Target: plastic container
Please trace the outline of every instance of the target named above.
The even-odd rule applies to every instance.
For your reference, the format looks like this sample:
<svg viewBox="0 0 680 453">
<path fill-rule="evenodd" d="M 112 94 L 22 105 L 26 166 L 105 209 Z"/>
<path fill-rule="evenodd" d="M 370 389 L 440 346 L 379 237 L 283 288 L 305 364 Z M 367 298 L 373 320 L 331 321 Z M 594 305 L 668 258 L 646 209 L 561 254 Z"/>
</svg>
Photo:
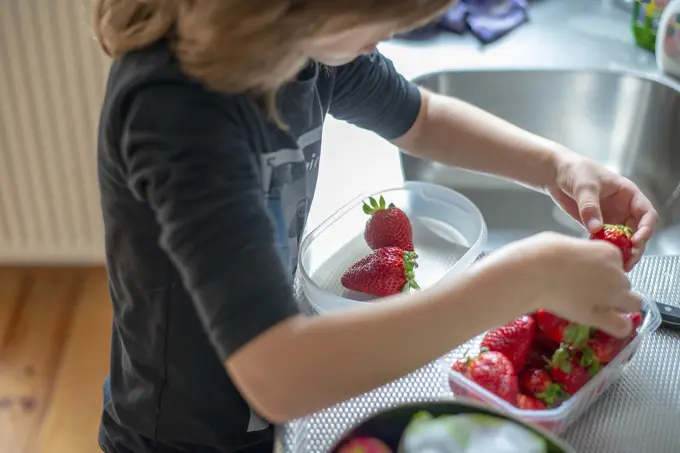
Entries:
<svg viewBox="0 0 680 453">
<path fill-rule="evenodd" d="M 680 0 L 673 0 L 665 9 L 660 21 L 657 35 L 656 52 L 657 65 L 660 71 L 670 76 L 680 79 Z"/>
<path fill-rule="evenodd" d="M 423 182 L 407 181 L 400 187 L 362 195 L 350 202 L 310 233 L 302 242 L 298 267 L 300 271 L 306 296 L 319 313 L 328 312 L 368 303 L 376 298 L 347 290 L 340 283 L 341 276 L 349 266 L 371 252 L 364 239 L 364 229 L 368 216 L 362 211 L 362 202 L 371 196 L 375 197 L 384 196 L 387 202 L 393 203 L 408 215 L 412 223 L 415 252 L 419 255 L 415 278 L 422 289 L 430 286 L 449 273 L 459 271 L 471 265 L 480 254 L 486 242 L 487 230 L 483 217 L 478 208 L 464 196 L 443 186 Z"/>
<path fill-rule="evenodd" d="M 496 396 L 459 373 L 451 370 L 451 366 L 455 360 L 465 356 L 466 351 L 471 355 L 478 351 L 483 335 L 476 337 L 447 356 L 442 360 L 450 389 L 456 397 L 465 397 L 488 404 L 515 417 L 549 431 L 559 434 L 563 432 L 589 408 L 612 384 L 618 380 L 646 337 L 652 334 L 661 324 L 661 317 L 656 304 L 647 297 L 642 294 L 644 319 L 638 330 L 638 335 L 613 361 L 608 364 L 587 384 L 570 398 L 558 407 L 553 409 L 533 411 L 521 410 Z"/>
</svg>

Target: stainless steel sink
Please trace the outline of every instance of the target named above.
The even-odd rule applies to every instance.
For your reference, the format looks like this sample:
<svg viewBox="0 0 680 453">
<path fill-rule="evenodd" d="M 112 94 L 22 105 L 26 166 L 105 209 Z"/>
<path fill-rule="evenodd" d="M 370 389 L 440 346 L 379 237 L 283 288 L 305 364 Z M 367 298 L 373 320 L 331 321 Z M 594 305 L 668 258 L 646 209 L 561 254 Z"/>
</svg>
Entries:
<svg viewBox="0 0 680 453">
<path fill-rule="evenodd" d="M 680 93 L 662 83 L 630 75 L 608 72 L 553 71 L 545 70 L 499 70 L 495 71 L 463 71 L 435 73 L 417 79 L 416 83 L 429 90 L 468 101 L 528 130 L 563 144 L 626 176 L 638 184 L 655 205 L 661 216 L 660 229 L 647 247 L 648 254 L 680 254 Z M 584 230 L 555 206 L 549 197 L 507 181 L 422 160 L 401 153 L 401 161 L 405 179 L 429 181 L 449 186 L 470 198 L 482 211 L 489 229 L 488 251 L 510 242 L 543 231 L 554 231 L 577 236 L 584 235 Z"/>
</svg>

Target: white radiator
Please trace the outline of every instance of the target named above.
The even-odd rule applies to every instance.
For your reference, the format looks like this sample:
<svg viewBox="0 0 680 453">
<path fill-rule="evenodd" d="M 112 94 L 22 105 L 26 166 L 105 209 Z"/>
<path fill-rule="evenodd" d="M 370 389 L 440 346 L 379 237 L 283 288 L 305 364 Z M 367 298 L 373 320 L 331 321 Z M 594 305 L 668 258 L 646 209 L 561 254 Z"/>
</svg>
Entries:
<svg viewBox="0 0 680 453">
<path fill-rule="evenodd" d="M 0 0 L 0 263 L 98 263 L 103 261 L 103 237 L 95 161 L 98 118 L 109 61 L 99 50 L 89 29 L 89 0 Z"/>
</svg>

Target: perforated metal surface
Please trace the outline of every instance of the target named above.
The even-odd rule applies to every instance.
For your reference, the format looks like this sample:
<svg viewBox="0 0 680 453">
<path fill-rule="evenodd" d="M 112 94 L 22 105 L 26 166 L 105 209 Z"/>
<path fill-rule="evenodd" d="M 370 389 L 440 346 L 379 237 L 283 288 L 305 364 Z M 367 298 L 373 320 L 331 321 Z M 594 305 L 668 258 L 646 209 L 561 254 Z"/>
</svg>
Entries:
<svg viewBox="0 0 680 453">
<path fill-rule="evenodd" d="M 680 332 L 661 329 L 646 340 L 618 383 L 599 399 L 590 410 L 565 433 L 564 439 L 580 453 L 680 453 Z M 313 415 L 278 428 L 275 452 L 280 453 L 325 453 L 337 438 L 348 429 L 366 417 L 382 409 L 409 402 L 451 398 L 451 393 L 446 387 L 441 371 L 436 364 L 431 364 L 403 378 L 363 395 Z M 667 257 L 652 257 L 644 259 L 631 274 L 633 284 L 652 298 L 670 305 L 680 306 L 680 256 Z M 300 286 L 296 283 L 296 293 L 304 300 Z M 311 313 L 311 309 L 303 302 L 306 312 Z"/>
</svg>

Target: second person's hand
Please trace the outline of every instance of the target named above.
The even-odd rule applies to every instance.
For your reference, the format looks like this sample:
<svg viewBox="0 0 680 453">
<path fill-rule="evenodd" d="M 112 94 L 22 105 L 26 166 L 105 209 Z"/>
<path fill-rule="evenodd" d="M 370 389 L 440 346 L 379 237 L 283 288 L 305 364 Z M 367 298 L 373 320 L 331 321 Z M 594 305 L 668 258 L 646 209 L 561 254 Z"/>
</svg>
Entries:
<svg viewBox="0 0 680 453">
<path fill-rule="evenodd" d="M 632 256 L 624 265 L 626 271 L 630 271 L 639 260 L 644 252 L 646 243 L 652 236 L 658 222 L 658 214 L 650 201 L 632 181 L 605 168 L 593 161 L 570 151 L 564 151 L 559 154 L 560 158 L 555 181 L 547 190 L 554 200 L 571 216 L 582 223 L 589 233 L 598 233 L 605 223 L 626 225 L 636 233 L 632 236 L 633 248 Z"/>
</svg>

